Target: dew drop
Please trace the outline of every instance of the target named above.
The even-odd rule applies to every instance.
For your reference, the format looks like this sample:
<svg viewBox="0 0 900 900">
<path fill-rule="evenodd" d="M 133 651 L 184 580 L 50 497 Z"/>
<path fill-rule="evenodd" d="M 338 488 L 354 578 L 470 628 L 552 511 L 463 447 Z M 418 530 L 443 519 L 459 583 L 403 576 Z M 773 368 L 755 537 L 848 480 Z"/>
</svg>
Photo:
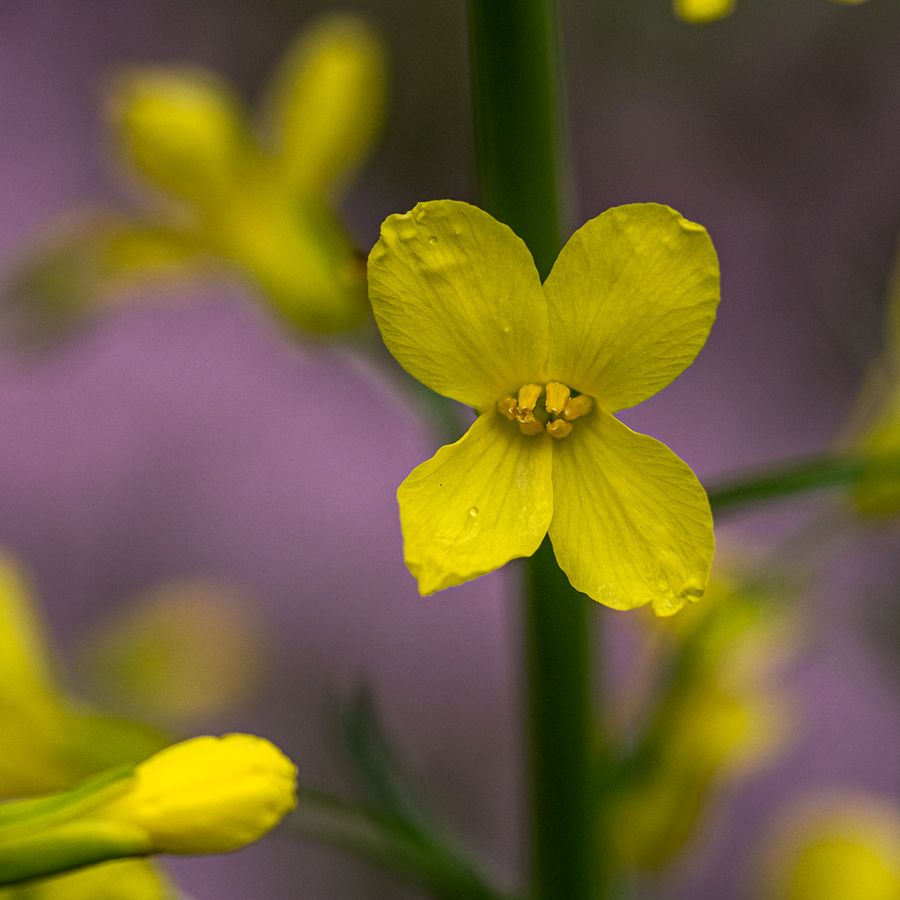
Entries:
<svg viewBox="0 0 900 900">
<path fill-rule="evenodd" d="M 469 509 L 468 514 L 470 518 L 475 519 L 479 514 L 479 508 L 476 506 L 474 506 Z"/>
<path fill-rule="evenodd" d="M 433 245 L 437 243 L 438 243 L 438 238 L 434 236 L 430 236 L 428 239 L 429 244 Z"/>
</svg>

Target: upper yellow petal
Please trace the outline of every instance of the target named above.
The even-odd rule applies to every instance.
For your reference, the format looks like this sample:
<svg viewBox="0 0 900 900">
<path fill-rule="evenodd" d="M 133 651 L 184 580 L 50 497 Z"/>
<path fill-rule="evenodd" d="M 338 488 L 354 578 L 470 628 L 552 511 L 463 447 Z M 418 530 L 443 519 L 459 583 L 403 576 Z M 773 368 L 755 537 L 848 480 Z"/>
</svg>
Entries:
<svg viewBox="0 0 900 900">
<path fill-rule="evenodd" d="M 478 208 L 459 201 L 444 200 L 420 203 L 409 213 L 389 217 L 383 224 L 380 238 L 370 254 L 368 266 L 369 292 L 374 314 L 386 346 L 408 372 L 435 391 L 483 411 L 499 399 L 541 376 L 546 363 L 548 340 L 547 310 L 537 270 L 525 244 L 508 228 Z"/>
<path fill-rule="evenodd" d="M 554 512 L 549 531 L 557 561 L 575 588 L 614 609 L 628 609 L 651 603 L 656 614 L 669 615 L 703 594 L 709 576 L 714 548 L 713 524 L 707 495 L 690 468 L 662 443 L 633 431 L 600 408 L 579 422 L 571 435 L 554 447 L 553 474 Z"/>
<path fill-rule="evenodd" d="M 650 203 L 616 207 L 591 220 L 575 232 L 561 252 L 544 286 L 550 315 L 551 353 L 548 375 L 594 397 L 610 412 L 633 406 L 665 387 L 691 363 L 705 342 L 713 322 L 719 298 L 719 270 L 715 250 L 706 231 L 668 207 Z"/>
<path fill-rule="evenodd" d="M 380 39 L 363 19 L 352 14 L 327 15 L 301 34 L 287 55 L 273 83 L 268 103 L 269 126 L 279 165 L 289 185 L 298 193 L 320 195 L 341 186 L 357 167 L 371 146 L 383 119 L 386 95 L 386 58 Z"/>
<path fill-rule="evenodd" d="M 397 489 L 406 561 L 423 595 L 459 584 L 499 568 L 512 558 L 532 555 L 546 534 L 553 508 L 551 475 L 552 439 L 545 435 L 526 437 L 514 425 L 492 410 L 479 417 L 459 442 L 440 448 L 433 458 L 418 466 Z"/>
<path fill-rule="evenodd" d="M 206 71 L 187 68 L 151 68 L 128 71 L 111 85 L 108 102 L 108 114 L 119 152 L 131 167 L 155 185 L 183 199 L 194 201 L 205 207 L 216 207 L 230 190 L 242 167 L 249 141 L 239 102 L 227 84 Z"/>
</svg>

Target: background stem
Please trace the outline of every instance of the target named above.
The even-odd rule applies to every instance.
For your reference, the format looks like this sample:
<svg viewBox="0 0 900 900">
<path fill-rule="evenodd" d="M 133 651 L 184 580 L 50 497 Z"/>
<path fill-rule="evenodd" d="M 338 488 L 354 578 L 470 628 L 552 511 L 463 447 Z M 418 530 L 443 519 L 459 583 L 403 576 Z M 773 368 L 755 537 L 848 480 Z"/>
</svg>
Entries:
<svg viewBox="0 0 900 900">
<path fill-rule="evenodd" d="M 595 771 L 591 685 L 591 636 L 589 621 L 596 616 L 595 604 L 572 589 L 556 562 L 547 539 L 528 563 L 524 617 L 524 658 L 526 677 L 530 779 L 533 898 L 537 900 L 589 900 L 597 895 L 598 872 L 604 855 L 596 834 Z M 552 0 L 469 0 L 471 56 L 478 168 L 483 206 L 498 219 L 511 227 L 528 244 L 543 279 L 547 276 L 561 245 L 561 192 L 562 176 L 560 80 L 556 7 Z"/>
</svg>

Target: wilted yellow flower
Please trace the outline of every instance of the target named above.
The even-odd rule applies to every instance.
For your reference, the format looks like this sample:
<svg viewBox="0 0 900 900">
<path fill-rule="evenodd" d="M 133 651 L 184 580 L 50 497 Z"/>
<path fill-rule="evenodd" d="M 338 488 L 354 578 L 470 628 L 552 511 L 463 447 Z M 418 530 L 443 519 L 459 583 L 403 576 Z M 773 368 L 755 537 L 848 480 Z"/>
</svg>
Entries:
<svg viewBox="0 0 900 900">
<path fill-rule="evenodd" d="M 830 795 L 824 795 L 796 803 L 785 812 L 770 836 L 767 850 L 762 862 L 762 880 L 757 896 L 762 900 L 895 900 L 900 897 L 900 809 L 861 791 L 837 791 Z"/>
<path fill-rule="evenodd" d="M 385 101 L 385 60 L 381 43 L 363 19 L 348 15 L 330 15 L 304 31 L 290 49 L 274 79 L 264 105 L 265 122 L 255 133 L 231 88 L 214 74 L 194 68 L 134 68 L 112 81 L 107 106 L 118 157 L 156 193 L 157 206 L 143 218 L 109 217 L 75 224 L 61 240 L 54 240 L 19 272 L 12 292 L 46 319 L 67 316 L 86 304 L 97 305 L 126 286 L 151 277 L 206 273 L 223 265 L 253 285 L 284 320 L 304 332 L 329 333 L 354 328 L 367 318 L 364 266 L 335 210 L 336 198 L 369 150 L 383 117 Z"/>
<path fill-rule="evenodd" d="M 435 201 L 387 219 L 369 259 L 369 289 L 375 317 L 387 347 L 408 372 L 435 391 L 473 407 L 479 416 L 464 436 L 415 469 L 397 490 L 407 563 L 423 595 L 467 581 L 535 551 L 548 531 L 560 566 L 577 589 L 616 609 L 652 604 L 656 613 L 669 614 L 703 594 L 714 549 L 712 522 L 707 496 L 689 467 L 660 442 L 626 428 L 612 413 L 638 404 L 667 385 L 690 364 L 706 340 L 718 302 L 718 263 L 707 231 L 663 205 L 639 204 L 614 208 L 587 223 L 570 238 L 543 286 L 526 245 L 507 227 L 473 206 L 455 201 Z"/>
<path fill-rule="evenodd" d="M 169 747 L 132 769 L 113 770 L 62 794 L 0 805 L 0 886 L 13 884 L 109 860 L 157 854 L 199 854 L 231 852 L 259 839 L 276 825 L 296 804 L 296 767 L 283 753 L 265 739 L 243 734 L 232 734 L 221 737 L 200 737 Z"/>
</svg>

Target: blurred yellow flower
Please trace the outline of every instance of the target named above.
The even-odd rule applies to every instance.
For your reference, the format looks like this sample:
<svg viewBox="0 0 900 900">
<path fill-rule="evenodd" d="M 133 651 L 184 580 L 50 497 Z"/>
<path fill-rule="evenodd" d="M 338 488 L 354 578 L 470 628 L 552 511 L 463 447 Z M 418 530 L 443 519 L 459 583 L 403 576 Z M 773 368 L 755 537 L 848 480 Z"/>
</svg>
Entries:
<svg viewBox="0 0 900 900">
<path fill-rule="evenodd" d="M 665 387 L 691 363 L 707 338 L 718 304 L 719 276 L 715 251 L 705 230 L 662 204 L 638 204 L 613 208 L 580 228 L 567 243 L 543 286 L 527 247 L 510 229 L 475 207 L 457 201 L 434 201 L 387 219 L 369 259 L 369 289 L 375 317 L 389 351 L 413 376 L 437 392 L 475 408 L 479 416 L 465 435 L 414 470 L 397 491 L 407 564 L 425 595 L 500 568 L 510 559 L 533 554 L 548 531 L 558 562 L 575 588 L 607 605 L 621 610 L 650 603 L 658 614 L 671 614 L 704 592 L 715 544 L 707 495 L 688 466 L 664 445 L 625 426 L 612 413 L 636 405 Z"/>
<path fill-rule="evenodd" d="M 157 867 L 148 862 L 140 860 L 120 860 L 92 866 L 73 872 L 31 882 L 22 886 L 0 890 L 0 900 L 178 900 L 179 894 Z"/>
<path fill-rule="evenodd" d="M 54 655 L 46 643 L 41 625 L 37 618 L 29 587 L 19 569 L 8 557 L 0 556 L 0 722 L 0 798 L 17 797 L 66 788 L 85 777 L 112 765 L 137 761 L 163 746 L 164 738 L 154 729 L 99 713 L 74 701 L 59 684 L 54 669 Z"/>
<path fill-rule="evenodd" d="M 837 791 L 832 794 L 797 802 L 784 813 L 770 835 L 762 866 L 762 879 L 757 896 L 762 900 L 895 900 L 900 897 L 900 809 L 861 791 Z"/>
<path fill-rule="evenodd" d="M 201 737 L 168 747 L 134 768 L 114 769 L 66 792 L 34 799 L 15 801 L 0 805 L 0 885 L 10 885 L 111 860 L 159 854 L 202 854 L 231 852 L 256 841 L 273 828 L 296 804 L 296 767 L 280 750 L 264 739 L 244 734 L 231 734 L 220 737 Z"/>
<path fill-rule="evenodd" d="M 185 579 L 152 588 L 118 611 L 107 615 L 83 644 L 82 658 L 92 696 L 101 700 L 105 708 L 165 726 L 188 730 L 197 727 L 197 723 L 246 703 L 261 685 L 269 649 L 258 606 L 230 587 L 207 580 Z"/>
<path fill-rule="evenodd" d="M 770 597 L 715 577 L 704 603 L 673 619 L 647 621 L 648 637 L 663 654 L 663 686 L 649 694 L 650 712 L 640 714 L 640 751 L 617 783 L 610 799 L 610 841 L 623 868 L 637 872 L 658 872 L 671 863 L 698 831 L 723 786 L 766 763 L 786 740 L 787 708 L 774 679 L 796 638 L 785 611 Z"/>
<path fill-rule="evenodd" d="M 700 23 L 714 21 L 725 17 L 734 12 L 736 5 L 736 0 L 673 0 L 673 8 L 676 15 L 683 20 L 694 23 Z M 831 2 L 841 5 L 859 5 L 866 0 L 831 0 Z"/>
<path fill-rule="evenodd" d="M 334 210 L 336 198 L 369 150 L 383 117 L 385 101 L 385 60 L 381 43 L 364 21 L 351 15 L 326 16 L 299 35 L 274 78 L 265 102 L 263 127 L 254 134 L 240 103 L 227 84 L 209 72 L 188 68 L 134 68 L 112 81 L 106 103 L 118 157 L 155 192 L 156 206 L 143 218 L 107 216 L 74 223 L 60 236 L 52 238 L 17 275 L 12 291 L 34 316 L 44 315 L 45 325 L 116 296 L 123 288 L 153 277 L 208 272 L 223 264 L 255 287 L 281 317 L 302 332 L 329 333 L 353 328 L 367 318 L 364 265 Z"/>
</svg>

